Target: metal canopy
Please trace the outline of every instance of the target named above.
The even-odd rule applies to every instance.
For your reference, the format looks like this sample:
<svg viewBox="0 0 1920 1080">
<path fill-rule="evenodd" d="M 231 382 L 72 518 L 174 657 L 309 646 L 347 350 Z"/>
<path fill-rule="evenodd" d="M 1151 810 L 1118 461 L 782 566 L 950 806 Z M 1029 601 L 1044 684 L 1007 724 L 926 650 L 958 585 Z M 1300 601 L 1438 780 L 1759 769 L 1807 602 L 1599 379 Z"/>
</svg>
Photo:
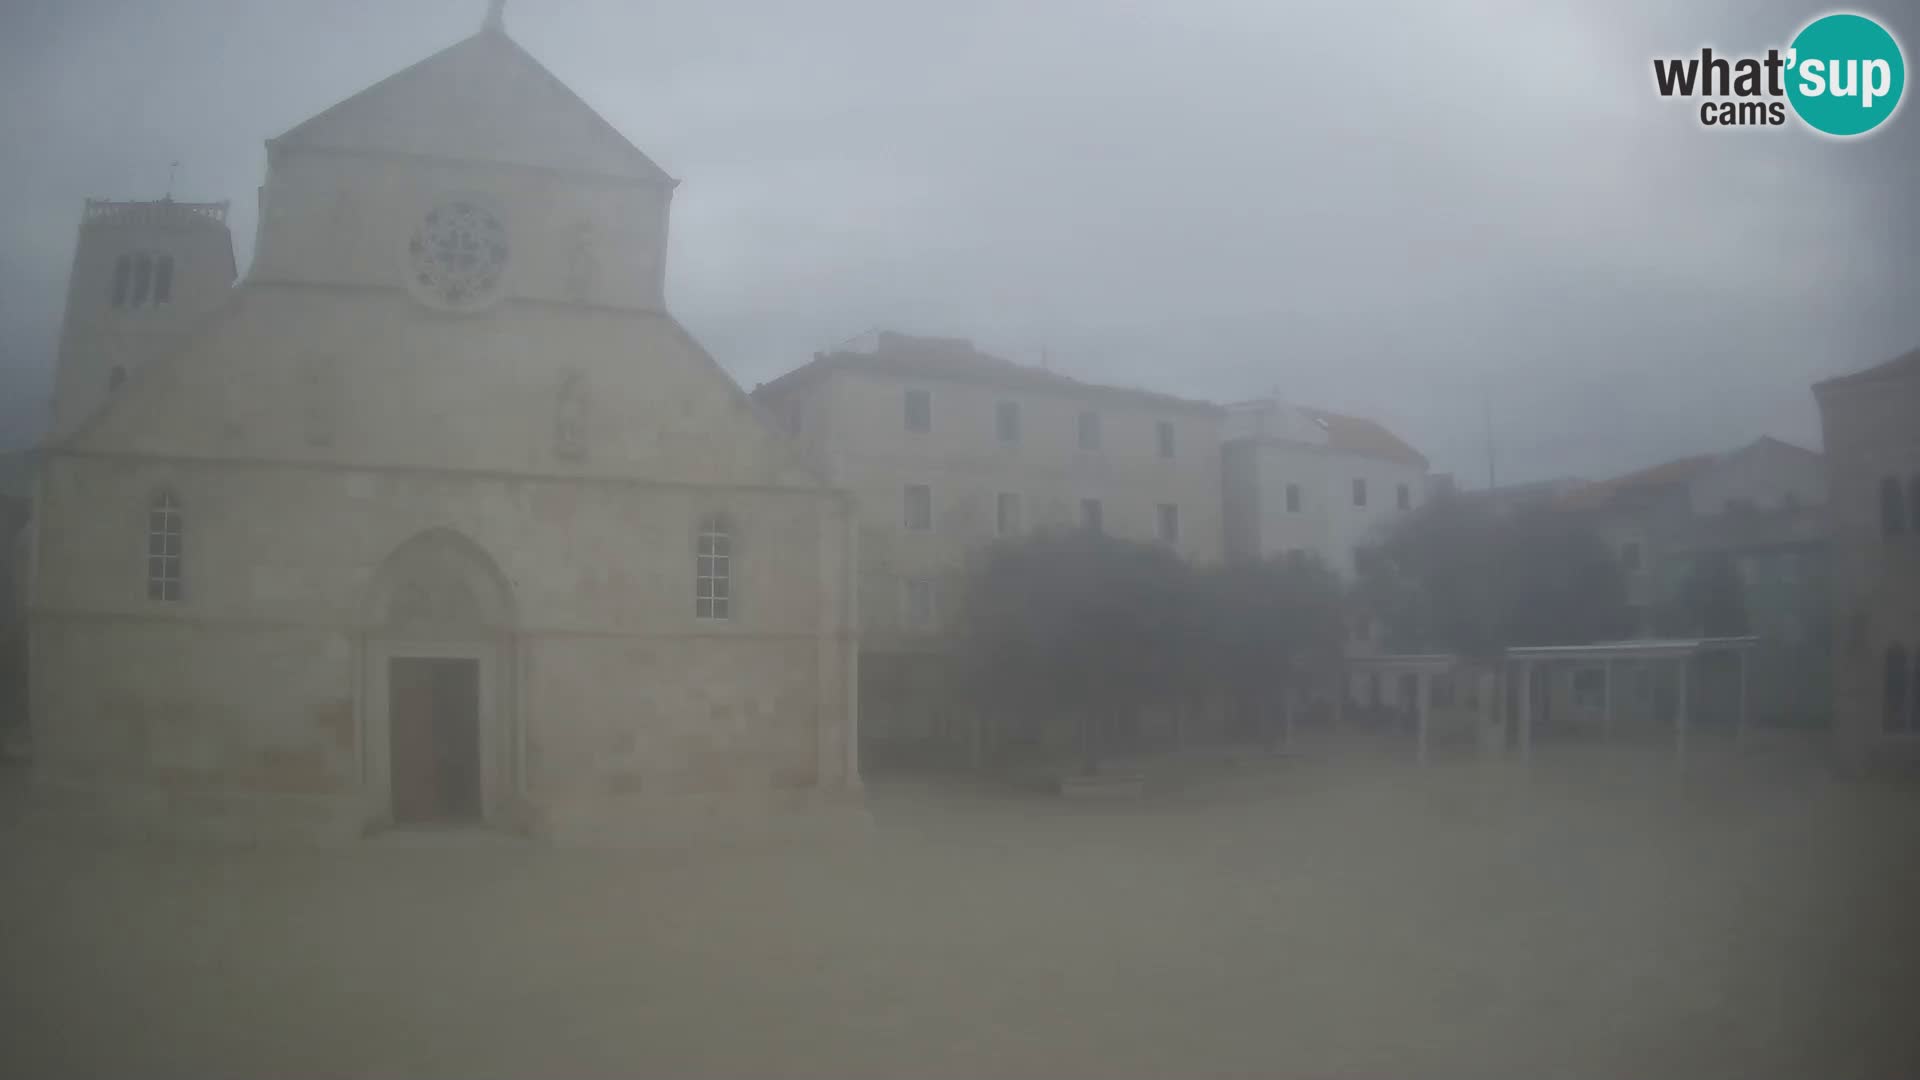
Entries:
<svg viewBox="0 0 1920 1080">
<path fill-rule="evenodd" d="M 1508 659 L 1525 661 L 1544 660 L 1670 659 L 1709 652 L 1743 650 L 1757 644 L 1757 636 L 1656 639 L 1639 639 L 1576 645 L 1515 647 L 1507 649 L 1505 654 Z"/>
<path fill-rule="evenodd" d="M 1521 758 L 1530 761 L 1533 728 L 1531 680 L 1527 675 L 1536 665 L 1556 662 L 1597 663 L 1604 665 L 1604 709 L 1609 732 L 1613 725 L 1614 661 L 1665 661 L 1675 663 L 1680 685 L 1674 725 L 1675 760 L 1685 762 L 1690 723 L 1687 686 L 1688 660 L 1697 655 L 1728 651 L 1740 655 L 1736 736 L 1744 739 L 1748 722 L 1747 654 L 1758 642 L 1756 635 L 1682 638 L 1649 638 L 1575 645 L 1527 646 L 1506 648 L 1502 660 L 1519 668 L 1522 689 L 1518 696 L 1517 728 Z M 1431 675 L 1446 674 L 1473 661 L 1451 653 L 1350 655 L 1345 658 L 1349 667 L 1414 673 L 1420 676 L 1417 694 L 1418 760 L 1426 761 L 1428 718 L 1431 706 Z M 1335 704 L 1343 714 L 1348 687 L 1343 685 Z M 1492 708 L 1490 699 L 1482 702 L 1483 716 Z"/>
</svg>

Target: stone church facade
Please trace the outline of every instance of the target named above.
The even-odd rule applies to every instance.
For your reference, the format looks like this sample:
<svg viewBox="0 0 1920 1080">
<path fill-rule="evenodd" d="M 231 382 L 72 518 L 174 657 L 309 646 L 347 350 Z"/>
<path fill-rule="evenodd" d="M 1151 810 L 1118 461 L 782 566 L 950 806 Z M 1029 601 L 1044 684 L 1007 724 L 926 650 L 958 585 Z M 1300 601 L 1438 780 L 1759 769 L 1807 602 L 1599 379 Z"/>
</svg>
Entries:
<svg viewBox="0 0 1920 1080">
<path fill-rule="evenodd" d="M 270 141 L 254 263 L 236 286 L 223 206 L 90 203 L 74 266 L 55 408 L 35 493 L 29 621 L 34 760 L 40 785 L 149 818 L 177 813 L 349 835 L 398 823 L 477 822 L 557 838 L 678 836 L 716 822 L 779 820 L 800 809 L 848 805 L 856 788 L 854 522 L 850 500 L 806 468 L 738 387 L 664 309 L 664 260 L 673 181 L 491 22 L 477 33 Z"/>
</svg>

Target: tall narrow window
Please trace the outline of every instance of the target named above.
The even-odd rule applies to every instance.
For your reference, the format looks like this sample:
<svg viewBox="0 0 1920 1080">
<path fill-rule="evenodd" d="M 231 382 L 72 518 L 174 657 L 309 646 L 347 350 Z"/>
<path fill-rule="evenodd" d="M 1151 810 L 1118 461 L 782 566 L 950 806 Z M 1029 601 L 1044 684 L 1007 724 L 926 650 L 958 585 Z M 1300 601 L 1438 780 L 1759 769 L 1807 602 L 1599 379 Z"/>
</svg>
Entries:
<svg viewBox="0 0 1920 1080">
<path fill-rule="evenodd" d="M 152 260 L 149 255 L 139 254 L 134 257 L 132 293 L 128 304 L 133 307 L 143 306 L 147 301 L 150 291 L 152 275 Z"/>
<path fill-rule="evenodd" d="M 1085 529 L 1096 532 L 1103 531 L 1103 508 L 1100 500 L 1093 498 L 1081 499 L 1081 526 Z"/>
<path fill-rule="evenodd" d="M 111 302 L 114 307 L 122 307 L 127 303 L 131 281 L 132 259 L 130 255 L 122 254 L 116 260 L 113 277 L 111 297 Z"/>
<path fill-rule="evenodd" d="M 1163 543 L 1174 544 L 1179 541 L 1179 524 L 1178 505 L 1169 503 L 1158 504 L 1158 537 Z"/>
<path fill-rule="evenodd" d="M 1901 488 L 1898 478 L 1892 477 L 1883 477 L 1880 488 L 1881 518 L 1883 534 L 1890 537 L 1904 532 L 1906 528 L 1906 517 L 1904 510 Z"/>
<path fill-rule="evenodd" d="M 730 618 L 731 594 L 731 541 L 729 524 L 722 515 L 710 515 L 701 522 L 697 539 L 696 556 L 696 617 L 707 620 L 726 620 Z"/>
<path fill-rule="evenodd" d="M 1907 697 L 1909 691 L 1907 658 L 1906 651 L 1899 643 L 1887 646 L 1884 659 L 1883 717 L 1885 729 L 1891 733 L 1907 729 L 1909 716 Z"/>
<path fill-rule="evenodd" d="M 1157 423 L 1158 456 L 1163 459 L 1171 459 L 1175 457 L 1175 449 L 1174 426 L 1172 422 L 1163 420 Z"/>
<path fill-rule="evenodd" d="M 1083 450 L 1099 450 L 1101 445 L 1100 416 L 1096 411 L 1082 411 L 1078 417 L 1078 447 Z"/>
<path fill-rule="evenodd" d="M 1285 490 L 1286 511 L 1296 513 L 1301 510 L 1301 489 L 1297 483 L 1287 483 Z"/>
<path fill-rule="evenodd" d="M 1397 508 L 1402 511 L 1410 510 L 1411 506 L 1411 495 L 1409 485 L 1402 483 L 1397 486 Z"/>
<path fill-rule="evenodd" d="M 1909 482 L 1908 519 L 1913 526 L 1915 532 L 1920 533 L 1920 473 L 1911 478 Z"/>
<path fill-rule="evenodd" d="M 904 395 L 905 423 L 906 431 L 928 433 L 931 429 L 931 408 L 930 391 L 923 389 L 907 389 Z"/>
<path fill-rule="evenodd" d="M 147 549 L 147 586 L 149 599 L 161 601 L 179 601 L 183 596 L 182 583 L 183 519 L 178 500 L 172 493 L 163 491 L 154 496 L 149 506 Z"/>
<path fill-rule="evenodd" d="M 1018 444 L 1021 438 L 1020 415 L 1018 403 L 1011 401 L 999 401 L 996 407 L 996 425 L 999 442 L 1006 445 Z"/>
<path fill-rule="evenodd" d="M 171 289 L 174 261 L 170 255 L 161 255 L 156 260 L 153 290 L 153 303 L 158 304 L 169 303 L 171 298 Z"/>
<path fill-rule="evenodd" d="M 931 509 L 931 488 L 926 485 L 907 485 L 904 491 L 904 524 L 907 529 L 913 531 L 930 531 L 932 518 Z"/>
<path fill-rule="evenodd" d="M 1352 483 L 1352 502 L 1355 507 L 1365 507 L 1367 503 L 1367 487 L 1365 478 L 1353 478 Z"/>
<path fill-rule="evenodd" d="M 1021 528 L 1021 512 L 1020 498 L 1017 493 L 998 493 L 996 504 L 996 534 L 1003 537 L 1017 534 Z"/>
<path fill-rule="evenodd" d="M 935 593 L 933 580 L 925 578 L 910 578 L 905 580 L 904 589 L 905 622 L 910 628 L 924 629 L 931 628 L 935 620 Z"/>
</svg>

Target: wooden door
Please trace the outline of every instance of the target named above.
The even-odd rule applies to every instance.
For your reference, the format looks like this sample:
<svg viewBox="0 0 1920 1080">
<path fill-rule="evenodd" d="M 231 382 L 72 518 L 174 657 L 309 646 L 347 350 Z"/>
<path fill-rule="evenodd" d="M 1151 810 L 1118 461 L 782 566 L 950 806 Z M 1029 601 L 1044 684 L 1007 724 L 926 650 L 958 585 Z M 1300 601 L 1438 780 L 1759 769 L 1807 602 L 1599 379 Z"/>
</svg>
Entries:
<svg viewBox="0 0 1920 1080">
<path fill-rule="evenodd" d="M 481 818 L 479 733 L 478 728 L 478 662 L 473 660 L 434 660 L 435 692 L 434 727 L 441 815 L 444 819 L 473 821 Z"/>
<path fill-rule="evenodd" d="M 393 817 L 396 823 L 424 823 L 477 820 L 481 817 L 480 758 L 478 711 L 478 662 L 470 659 L 396 658 L 389 663 L 389 713 Z"/>
<path fill-rule="evenodd" d="M 389 713 L 393 818 L 398 823 L 430 821 L 437 818 L 441 797 L 435 746 L 436 709 L 435 674 L 430 661 L 414 659 L 394 659 L 389 664 Z"/>
</svg>

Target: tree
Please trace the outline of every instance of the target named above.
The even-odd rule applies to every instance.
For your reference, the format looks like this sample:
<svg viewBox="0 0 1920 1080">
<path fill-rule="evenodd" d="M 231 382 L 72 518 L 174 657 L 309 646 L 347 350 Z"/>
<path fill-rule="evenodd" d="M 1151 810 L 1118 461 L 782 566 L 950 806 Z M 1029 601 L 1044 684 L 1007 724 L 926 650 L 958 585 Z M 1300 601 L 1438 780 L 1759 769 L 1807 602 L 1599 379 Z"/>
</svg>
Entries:
<svg viewBox="0 0 1920 1080">
<path fill-rule="evenodd" d="M 1199 631 L 1188 636 L 1189 647 L 1205 652 L 1196 667 L 1223 689 L 1245 714 L 1256 718 L 1263 741 L 1274 744 L 1286 696 L 1317 670 L 1331 669 L 1344 643 L 1345 601 L 1339 580 L 1316 559 L 1293 557 L 1231 563 L 1211 570 L 1203 577 L 1195 606 L 1201 616 Z"/>
<path fill-rule="evenodd" d="M 1502 517 L 1472 498 L 1454 495 L 1439 497 L 1400 523 L 1380 544 L 1362 553 L 1356 597 L 1364 608 L 1386 626 L 1388 646 L 1397 651 L 1445 650 L 1476 658 L 1492 658 L 1513 645 L 1578 644 L 1620 637 L 1630 625 L 1623 577 L 1609 548 L 1582 519 L 1545 506 L 1524 508 Z"/>
<path fill-rule="evenodd" d="M 972 677 L 991 696 L 1059 710 L 1074 717 L 1082 771 L 1095 773 L 1106 727 L 1115 712 L 1171 695 L 1179 683 L 1184 663 L 1182 633 L 1192 591 L 1192 572 L 1165 546 L 1129 542 L 1088 530 L 1045 532 L 992 545 L 970 566 L 959 625 L 962 650 Z"/>
</svg>

